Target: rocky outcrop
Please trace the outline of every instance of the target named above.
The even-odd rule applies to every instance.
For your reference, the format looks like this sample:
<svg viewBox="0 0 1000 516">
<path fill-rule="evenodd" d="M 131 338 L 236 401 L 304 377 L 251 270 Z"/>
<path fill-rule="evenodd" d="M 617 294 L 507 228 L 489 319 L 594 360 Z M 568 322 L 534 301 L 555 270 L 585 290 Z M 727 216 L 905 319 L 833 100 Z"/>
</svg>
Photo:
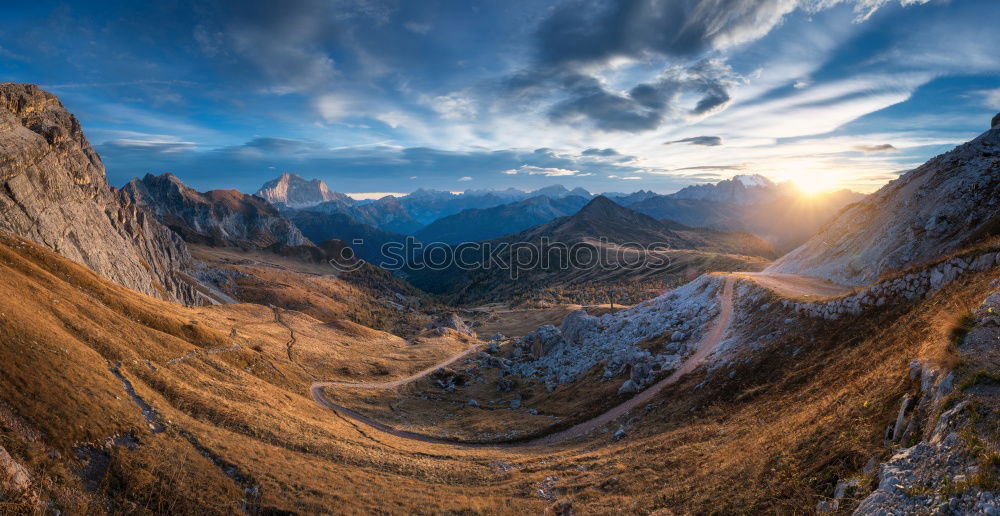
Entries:
<svg viewBox="0 0 1000 516">
<path fill-rule="evenodd" d="M 475 336 L 475 334 L 456 313 L 450 312 L 440 316 L 427 325 L 427 329 L 436 330 L 442 333 L 446 329 L 453 330 L 468 336 Z"/>
<path fill-rule="evenodd" d="M 991 128 L 995 128 L 999 126 L 1000 126 L 1000 113 L 999 113 L 992 119 L 991 124 Z"/>
<path fill-rule="evenodd" d="M 339 200 L 354 202 L 346 195 L 330 191 L 326 184 L 318 179 L 307 180 L 295 174 L 284 173 L 276 179 L 264 183 L 255 195 L 264 199 L 273 204 L 286 206 L 290 208 L 302 208 L 316 205 L 323 202 Z"/>
<path fill-rule="evenodd" d="M 766 272 L 795 273 L 825 278 L 841 284 L 860 285 L 871 283 L 887 273 L 930 262 L 943 255 L 975 243 L 1000 231 L 1000 127 L 995 127 L 977 138 L 929 161 L 888 184 L 864 200 L 849 207 L 810 240 L 772 264 Z"/>
<path fill-rule="evenodd" d="M 1000 370 L 1000 351 L 996 348 L 1000 335 L 1000 291 L 996 291 L 972 313 L 972 328 L 955 347 L 966 376 L 956 379 L 956 373 L 916 362 L 910 363 L 910 380 L 918 384 L 919 394 L 913 411 L 901 410 L 897 423 L 891 426 L 893 437 L 887 444 L 894 444 L 912 435 L 921 439 L 914 445 L 900 450 L 878 468 L 878 487 L 862 501 L 853 514 L 1000 514 L 1000 497 L 994 480 L 1000 472 L 1000 467 L 995 460 L 995 448 L 984 444 L 995 440 L 998 411 L 995 371 Z"/>
<path fill-rule="evenodd" d="M 66 257 L 87 266 L 100 275 L 123 286 L 163 299 L 188 303 L 196 302 L 197 293 L 178 271 L 190 263 L 191 258 L 182 240 L 108 185 L 103 164 L 84 136 L 80 123 L 63 106 L 56 97 L 35 86 L 6 83 L 0 86 L 0 228 L 47 246 Z"/>
<path fill-rule="evenodd" d="M 552 326 L 543 326 L 515 342 L 515 362 L 510 369 L 513 374 L 524 377 L 532 376 L 544 378 L 548 387 L 575 381 L 596 365 L 603 363 L 602 378 L 606 381 L 628 372 L 628 378 L 621 388 L 623 392 L 637 392 L 652 383 L 656 376 L 676 367 L 682 357 L 690 352 L 698 341 L 701 333 L 719 312 L 717 296 L 721 283 L 718 277 L 704 275 L 690 283 L 669 293 L 617 313 L 594 317 L 580 311 L 569 314 L 563 321 L 561 330 Z M 653 339 L 664 342 L 659 353 L 652 353 L 638 344 Z"/>
<path fill-rule="evenodd" d="M 31 477 L 29 473 L 21 464 L 14 460 L 4 448 L 0 446 L 0 487 L 7 487 L 19 492 L 26 492 L 30 487 Z"/>
<path fill-rule="evenodd" d="M 928 296 L 967 273 L 974 272 L 981 272 L 1000 266 L 1000 252 L 986 252 L 979 254 L 971 254 L 954 258 L 899 277 L 874 284 L 857 293 L 825 302 L 802 303 L 785 300 L 781 302 L 784 306 L 808 317 L 835 320 L 847 315 L 859 315 L 867 309 L 918 299 Z"/>
<path fill-rule="evenodd" d="M 188 242 L 220 246 L 263 248 L 277 244 L 285 246 L 304 246 L 310 243 L 293 223 L 286 219 L 272 206 L 262 198 L 248 195 L 232 190 L 216 190 L 200 193 L 187 186 L 179 179 L 171 174 L 156 176 L 148 174 L 140 180 L 136 178 L 121 189 L 135 204 L 149 211 L 161 222 L 179 234 Z"/>
</svg>

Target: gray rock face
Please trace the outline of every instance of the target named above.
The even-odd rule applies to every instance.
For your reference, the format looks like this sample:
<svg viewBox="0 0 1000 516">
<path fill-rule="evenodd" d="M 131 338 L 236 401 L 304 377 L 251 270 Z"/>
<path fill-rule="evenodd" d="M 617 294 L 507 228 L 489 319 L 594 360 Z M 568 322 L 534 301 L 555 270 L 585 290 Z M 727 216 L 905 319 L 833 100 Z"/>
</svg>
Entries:
<svg viewBox="0 0 1000 516">
<path fill-rule="evenodd" d="M 1000 113 L 999 113 L 992 119 L 991 124 L 991 128 L 995 128 L 1000 125 Z"/>
<path fill-rule="evenodd" d="M 845 210 L 814 237 L 770 266 L 767 272 L 796 273 L 826 278 L 842 284 L 859 285 L 870 283 L 886 272 L 922 264 L 987 236 L 1000 217 L 1000 127 L 995 127 L 977 138 L 929 161 L 920 167 L 903 175 L 868 197 Z"/>
<path fill-rule="evenodd" d="M 200 193 L 187 186 L 171 173 L 158 176 L 148 174 L 142 179 L 135 178 L 121 190 L 137 205 L 148 210 L 161 222 L 180 234 L 186 241 L 216 245 L 247 247 L 266 247 L 275 244 L 290 246 L 302 246 L 310 243 L 294 224 L 280 215 L 276 209 L 263 199 L 231 190 L 218 190 Z"/>
<path fill-rule="evenodd" d="M 189 264 L 191 259 L 184 242 L 176 235 L 131 203 L 128 197 L 108 186 L 102 162 L 85 137 L 80 124 L 55 97 L 35 85 L 0 84 L 0 184 L 0 228 L 46 246 L 66 257 L 90 268 L 100 275 L 118 284 L 158 298 L 191 304 L 196 301 L 197 293 L 178 271 Z"/>
</svg>

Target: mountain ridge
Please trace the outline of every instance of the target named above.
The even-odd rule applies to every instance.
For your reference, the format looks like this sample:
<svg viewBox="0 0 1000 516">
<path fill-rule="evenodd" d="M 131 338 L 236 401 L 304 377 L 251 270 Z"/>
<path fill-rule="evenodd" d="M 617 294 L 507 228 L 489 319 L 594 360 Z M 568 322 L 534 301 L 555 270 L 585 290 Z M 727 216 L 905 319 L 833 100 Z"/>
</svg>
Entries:
<svg viewBox="0 0 1000 516">
<path fill-rule="evenodd" d="M 931 259 L 1000 232 L 1000 127 L 993 126 L 978 137 L 934 158 L 894 180 L 863 200 L 847 208 L 809 240 L 774 263 L 766 270 L 777 273 L 793 273 L 811 275 L 850 285 L 870 284 L 882 275 L 926 262 Z"/>
<path fill-rule="evenodd" d="M 3 83 L 0 87 L 0 177 L 4 187 L 0 195 L 0 228 L 42 244 L 72 260 L 85 265 L 98 274 L 121 285 L 162 299 L 190 304 L 199 302 L 200 296 L 181 271 L 191 264 L 191 256 L 180 238 L 132 203 L 128 197 L 108 184 L 103 163 L 88 141 L 79 122 L 55 96 L 34 85 Z"/>
<path fill-rule="evenodd" d="M 130 197 L 135 204 L 147 209 L 163 223 L 179 234 L 187 241 L 218 246 L 255 247 L 263 248 L 276 244 L 288 246 L 302 246 L 311 244 L 292 223 L 287 220 L 267 201 L 261 197 L 244 194 L 234 190 L 214 190 L 207 192 L 198 192 L 184 184 L 179 178 L 168 173 L 157 176 L 148 173 L 141 179 L 135 178 L 122 188 L 122 192 Z"/>
</svg>

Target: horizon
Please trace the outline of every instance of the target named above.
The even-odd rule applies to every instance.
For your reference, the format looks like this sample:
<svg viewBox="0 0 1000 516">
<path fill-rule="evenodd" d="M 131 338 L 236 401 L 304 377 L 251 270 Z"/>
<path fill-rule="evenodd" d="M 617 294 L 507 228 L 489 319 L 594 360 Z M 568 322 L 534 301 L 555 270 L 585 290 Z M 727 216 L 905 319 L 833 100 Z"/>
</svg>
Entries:
<svg viewBox="0 0 1000 516">
<path fill-rule="evenodd" d="M 648 188 L 626 189 L 615 191 L 603 191 L 595 192 L 582 187 L 569 187 L 560 182 L 548 183 L 536 188 L 521 188 L 514 186 L 478 188 L 468 188 L 464 190 L 448 190 L 420 187 L 408 192 L 345 192 L 339 191 L 326 185 L 332 192 L 344 194 L 356 201 L 371 200 L 377 200 L 387 197 L 404 197 L 420 191 L 439 193 L 447 193 L 457 196 L 471 193 L 494 192 L 500 192 L 512 190 L 525 194 L 536 193 L 542 190 L 553 188 L 562 188 L 569 192 L 579 188 L 583 189 L 592 197 L 612 195 L 628 195 L 646 191 L 661 195 L 669 196 L 689 186 L 708 185 L 713 185 L 723 181 L 736 180 L 740 177 L 761 177 L 769 181 L 775 186 L 788 184 L 797 189 L 803 194 L 809 195 L 823 193 L 831 193 L 842 190 L 854 191 L 847 188 L 836 188 L 808 190 L 791 180 L 779 182 L 760 174 L 749 173 L 729 176 L 716 181 L 703 181 L 665 192 Z M 277 176 L 265 180 L 261 185 L 281 178 L 286 175 L 295 176 L 307 181 L 318 180 L 326 184 L 323 179 L 316 177 L 307 177 L 291 172 L 282 172 Z M 233 188 L 223 188 L 218 190 L 234 190 L 244 194 L 255 195 L 259 188 L 246 191 Z M 179 178 L 187 186 L 192 186 L 172 172 L 164 172 Z M 137 177 L 129 179 L 142 179 Z"/>
<path fill-rule="evenodd" d="M 116 186 L 145 173 L 171 172 L 199 191 L 227 188 L 250 191 L 283 170 L 324 180 L 332 189 L 363 194 L 411 191 L 421 187 L 458 192 L 473 181 L 480 188 L 536 189 L 554 180 L 590 191 L 651 190 L 662 193 L 743 173 L 759 173 L 777 181 L 791 180 L 810 189 L 850 189 L 868 194 L 904 171 L 987 130 L 985 122 L 1000 109 L 1000 36 L 993 25 L 1000 7 L 990 0 L 903 0 L 763 3 L 734 12 L 726 1 L 677 14 L 675 3 L 615 3 L 569 0 L 543 7 L 530 2 L 427 4 L 346 1 L 335 4 L 302 0 L 280 6 L 250 2 L 237 9 L 217 3 L 134 6 L 109 1 L 75 5 L 19 4 L 0 23 L 1 80 L 35 83 L 57 95 L 78 118 L 107 166 L 109 181 Z M 683 22 L 684 31 L 670 41 L 659 34 Z"/>
</svg>

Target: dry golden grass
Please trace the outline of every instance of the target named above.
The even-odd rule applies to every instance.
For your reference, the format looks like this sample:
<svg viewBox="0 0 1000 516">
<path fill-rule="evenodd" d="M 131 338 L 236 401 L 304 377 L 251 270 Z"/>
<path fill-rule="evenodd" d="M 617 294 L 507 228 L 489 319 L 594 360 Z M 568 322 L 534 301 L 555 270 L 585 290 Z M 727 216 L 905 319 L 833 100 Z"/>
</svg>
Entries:
<svg viewBox="0 0 1000 516">
<path fill-rule="evenodd" d="M 313 377 L 369 381 L 405 377 L 465 348 L 466 342 L 447 336 L 408 341 L 339 320 L 329 324 L 305 314 L 271 309 L 257 305 L 187 308 L 159 301 L 116 286 L 41 247 L 0 234 L 0 396 L 11 413 L 0 419 L 0 444 L 31 469 L 42 498 L 54 500 L 65 512 L 234 513 L 247 503 L 251 509 L 322 513 L 538 513 L 566 501 L 579 513 L 649 512 L 663 508 L 682 513 L 729 512 L 806 512 L 844 476 L 855 474 L 869 457 L 885 457 L 880 434 L 897 409 L 900 395 L 913 389 L 906 375 L 910 359 L 948 361 L 951 329 L 945 326 L 982 301 L 996 272 L 971 276 L 924 301 L 837 323 L 812 322 L 792 330 L 758 360 L 741 367 L 733 380 L 714 379 L 705 389 L 693 387 L 705 377 L 699 372 L 664 392 L 649 411 L 636 412 L 627 438 L 616 443 L 604 432 L 549 448 L 467 449 L 409 441 L 370 429 L 318 407 L 306 392 Z M 139 448 L 113 447 L 98 491 L 87 491 L 72 451 L 83 443 L 102 443 L 112 435 L 133 435 Z M 107 367 L 116 362 L 137 393 L 158 411 L 166 431 L 153 434 L 136 406 Z M 259 501 L 242 492 L 245 484 L 260 487 Z M 288 348 L 292 331 L 297 337 L 289 360 Z M 208 353 L 237 343 L 237 350 Z M 167 361 L 200 351 L 184 362 Z M 802 347 L 796 356 L 781 350 Z M 225 473 L 237 471 L 239 483 Z M 470 424 L 489 425 L 487 418 Z"/>
</svg>

